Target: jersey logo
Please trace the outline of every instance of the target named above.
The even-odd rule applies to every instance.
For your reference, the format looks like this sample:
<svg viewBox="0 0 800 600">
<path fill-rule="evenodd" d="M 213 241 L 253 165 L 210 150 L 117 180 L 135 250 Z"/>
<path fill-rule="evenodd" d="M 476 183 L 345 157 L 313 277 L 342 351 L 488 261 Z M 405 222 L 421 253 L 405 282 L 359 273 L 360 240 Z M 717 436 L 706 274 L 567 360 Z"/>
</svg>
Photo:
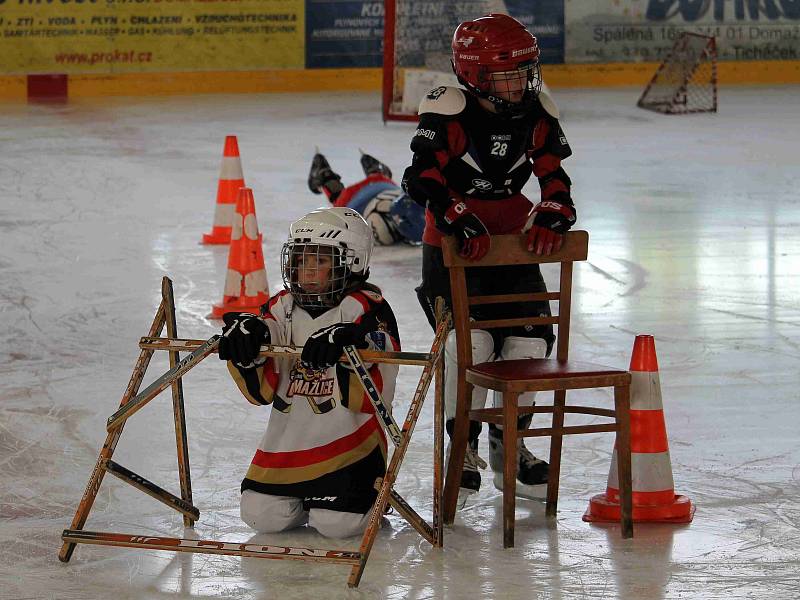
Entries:
<svg viewBox="0 0 800 600">
<path fill-rule="evenodd" d="M 434 139 L 437 133 L 433 130 L 428 129 L 418 128 L 415 133 L 415 136 L 424 137 L 430 140 Z"/>
<path fill-rule="evenodd" d="M 507 142 L 511 141 L 513 135 L 509 134 L 492 134 L 490 137 L 490 141 L 495 142 L 495 141 L 500 142 Z"/>
<path fill-rule="evenodd" d="M 326 377 L 327 369 L 317 370 L 307 367 L 300 361 L 295 361 L 290 373 L 290 381 L 286 395 L 288 399 L 294 396 L 305 396 L 315 414 L 323 414 L 329 412 L 335 407 L 336 403 L 333 397 L 334 391 L 335 379 Z M 289 413 L 292 404 L 287 402 L 285 407 L 280 411 Z M 320 402 L 320 398 L 326 398 Z"/>
<path fill-rule="evenodd" d="M 492 183 L 486 180 L 482 179 L 472 179 L 472 186 L 481 191 L 490 191 L 493 187 Z"/>
<path fill-rule="evenodd" d="M 427 98 L 431 100 L 436 100 L 444 94 L 447 90 L 446 86 L 440 86 L 432 90 L 427 94 Z"/>
</svg>

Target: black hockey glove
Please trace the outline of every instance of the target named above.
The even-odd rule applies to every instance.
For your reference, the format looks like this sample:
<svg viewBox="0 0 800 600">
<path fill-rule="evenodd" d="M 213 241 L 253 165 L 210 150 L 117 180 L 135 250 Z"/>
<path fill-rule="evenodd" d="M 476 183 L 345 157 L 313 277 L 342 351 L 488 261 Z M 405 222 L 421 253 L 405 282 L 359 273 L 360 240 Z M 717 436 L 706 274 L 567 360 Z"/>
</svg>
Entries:
<svg viewBox="0 0 800 600">
<path fill-rule="evenodd" d="M 460 255 L 464 258 L 474 261 L 480 260 L 489 250 L 491 243 L 490 237 L 485 226 L 478 216 L 473 213 L 463 201 L 454 201 L 444 213 L 444 221 L 452 227 L 455 235 L 460 242 Z"/>
<path fill-rule="evenodd" d="M 321 329 L 311 335 L 304 345 L 301 357 L 302 362 L 309 367 L 316 369 L 325 369 L 337 363 L 343 352 L 344 346 L 353 345 L 361 349 L 370 347 L 364 336 L 372 329 L 363 322 L 358 324 L 354 323 L 339 323 Z"/>
<path fill-rule="evenodd" d="M 224 326 L 218 349 L 219 359 L 232 361 L 238 366 L 244 368 L 250 368 L 257 366 L 255 361 L 258 356 L 261 344 L 270 342 L 270 336 L 268 327 L 257 315 L 249 313 L 235 313 L 231 312 L 223 315 Z"/>
<path fill-rule="evenodd" d="M 563 236 L 575 222 L 576 218 L 575 206 L 551 200 L 541 202 L 533 208 L 528 221 L 528 229 L 527 234 L 528 250 L 540 255 L 548 255 L 559 250 L 563 242 Z"/>
</svg>

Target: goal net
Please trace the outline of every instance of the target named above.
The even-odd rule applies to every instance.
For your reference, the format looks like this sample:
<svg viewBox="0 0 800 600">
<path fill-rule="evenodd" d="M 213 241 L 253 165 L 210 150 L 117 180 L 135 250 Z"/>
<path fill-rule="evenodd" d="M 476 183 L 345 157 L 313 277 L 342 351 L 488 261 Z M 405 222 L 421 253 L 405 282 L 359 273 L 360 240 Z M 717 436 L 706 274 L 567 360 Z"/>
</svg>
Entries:
<svg viewBox="0 0 800 600">
<path fill-rule="evenodd" d="M 684 32 L 679 37 L 668 55 L 659 67 L 637 103 L 639 107 L 667 114 L 681 114 L 703 112 L 717 112 L 716 46 L 714 37 Z"/>
<path fill-rule="evenodd" d="M 383 120 L 416 120 L 419 102 L 430 89 L 443 85 L 457 85 L 457 80 L 451 68 L 451 44 L 454 31 L 461 21 L 473 19 L 492 12 L 509 13 L 504 0 L 444 0 L 432 1 L 410 0 L 385 0 L 384 60 L 383 69 Z"/>
</svg>

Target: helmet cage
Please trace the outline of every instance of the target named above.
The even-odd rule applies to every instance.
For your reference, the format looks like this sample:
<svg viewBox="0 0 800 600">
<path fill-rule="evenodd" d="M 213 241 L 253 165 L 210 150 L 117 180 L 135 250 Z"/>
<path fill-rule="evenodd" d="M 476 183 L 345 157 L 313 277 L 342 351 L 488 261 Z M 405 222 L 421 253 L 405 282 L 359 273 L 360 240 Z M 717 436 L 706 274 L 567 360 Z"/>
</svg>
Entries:
<svg viewBox="0 0 800 600">
<path fill-rule="evenodd" d="M 284 286 L 292 295 L 295 301 L 304 308 L 329 308 L 338 305 L 351 282 L 352 267 L 356 257 L 355 250 L 344 247 L 294 240 L 285 243 L 282 248 L 281 257 L 281 269 Z M 320 265 L 326 258 L 330 260 L 330 268 L 326 282 L 313 278 L 314 272 L 320 273 Z M 317 284 L 321 289 L 308 289 L 308 285 Z M 313 266 L 308 266 L 308 262 L 313 262 Z"/>
<path fill-rule="evenodd" d="M 487 65 L 479 66 L 476 74 L 477 84 L 473 84 L 459 73 L 453 61 L 451 63 L 460 83 L 475 95 L 492 103 L 498 114 L 516 116 L 523 114 L 529 110 L 540 93 L 542 84 L 540 65 L 537 61 L 529 60 L 520 63 L 514 68 L 506 70 L 493 70 Z M 523 80 L 523 95 L 519 101 L 513 102 L 498 95 L 520 90 L 515 83 Z"/>
</svg>

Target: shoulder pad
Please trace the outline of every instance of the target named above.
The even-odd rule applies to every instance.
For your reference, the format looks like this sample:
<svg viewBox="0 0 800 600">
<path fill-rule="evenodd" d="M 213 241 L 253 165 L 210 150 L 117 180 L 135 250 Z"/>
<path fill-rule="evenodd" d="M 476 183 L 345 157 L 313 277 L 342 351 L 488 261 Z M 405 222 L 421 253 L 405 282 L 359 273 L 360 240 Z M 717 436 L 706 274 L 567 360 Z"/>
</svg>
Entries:
<svg viewBox="0 0 800 600">
<path fill-rule="evenodd" d="M 449 116 L 459 114 L 466 107 L 466 99 L 463 91 L 459 88 L 446 86 L 441 86 L 433 89 L 421 100 L 418 111 L 421 116 L 424 113 L 432 113 Z"/>
<path fill-rule="evenodd" d="M 539 93 L 538 98 L 542 106 L 549 115 L 557 119 L 560 117 L 560 112 L 551 95 L 548 86 L 542 81 L 542 87 Z"/>
<path fill-rule="evenodd" d="M 382 295 L 377 293 L 370 290 L 363 289 L 360 290 L 362 294 L 376 303 L 380 303 L 384 301 Z"/>
</svg>

